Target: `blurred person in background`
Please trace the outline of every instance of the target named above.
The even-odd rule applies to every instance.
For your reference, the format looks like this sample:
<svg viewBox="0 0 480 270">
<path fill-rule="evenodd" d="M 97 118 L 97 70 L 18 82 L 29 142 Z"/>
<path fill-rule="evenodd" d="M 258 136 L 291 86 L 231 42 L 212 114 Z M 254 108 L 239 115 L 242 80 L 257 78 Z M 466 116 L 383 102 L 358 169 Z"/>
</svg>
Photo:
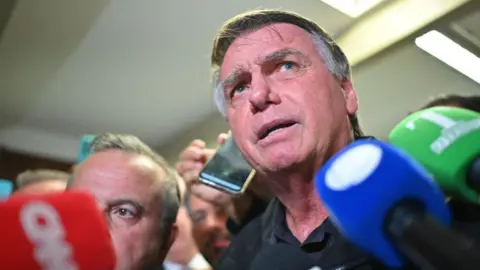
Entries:
<svg viewBox="0 0 480 270">
<path fill-rule="evenodd" d="M 423 109 L 438 106 L 446 106 L 457 107 L 466 109 L 474 111 L 480 113 L 480 96 L 476 95 L 466 95 L 448 94 L 444 94 L 433 98 L 425 105 L 420 109 Z"/>
<path fill-rule="evenodd" d="M 40 194 L 58 192 L 64 191 L 66 187 L 70 174 L 62 171 L 45 169 L 38 169 L 36 170 L 28 170 L 19 174 L 16 179 L 16 184 L 18 188 L 13 194 Z"/>
<path fill-rule="evenodd" d="M 135 270 L 152 269 L 161 266 L 177 234 L 177 227 L 175 223 L 180 203 L 180 195 L 175 172 L 164 159 L 136 137 L 131 135 L 105 133 L 96 137 L 90 147 L 89 156 L 81 163 L 77 165 L 67 186 L 67 190 L 84 191 L 91 193 L 96 199 L 108 222 L 117 260 L 116 270 Z"/>
<path fill-rule="evenodd" d="M 177 217 L 178 234 L 168 253 L 165 261 L 163 265 L 163 270 L 207 270 L 212 269 L 209 263 L 208 263 L 200 252 L 192 233 L 192 221 L 189 217 L 185 201 L 186 186 L 183 179 L 179 176 L 177 177 L 181 198 L 181 205 Z"/>
<path fill-rule="evenodd" d="M 272 195 L 268 187 L 264 185 L 262 179 L 257 175 L 253 178 L 245 193 L 239 197 L 233 197 L 227 194 L 202 184 L 198 182 L 200 172 L 206 164 L 208 160 L 212 158 L 216 151 L 214 148 L 208 148 L 205 142 L 199 139 L 195 139 L 179 154 L 179 160 L 176 165 L 177 171 L 185 181 L 188 187 L 190 196 L 195 199 L 194 202 L 200 200 L 217 208 L 221 207 L 228 216 L 226 223 L 227 228 L 231 235 L 235 235 L 247 224 L 256 217 L 263 213 Z M 218 134 L 217 143 L 221 146 L 229 136 L 225 133 Z"/>
<path fill-rule="evenodd" d="M 254 177 L 249 187 L 243 196 L 235 198 L 227 194 L 202 184 L 198 182 L 199 174 L 206 163 L 215 153 L 216 149 L 206 147 L 206 143 L 198 139 L 193 141 L 183 150 L 179 156 L 179 160 L 176 166 L 177 170 L 185 181 L 188 187 L 185 198 L 185 204 L 193 223 L 193 234 L 201 252 L 210 263 L 214 266 L 225 249 L 229 246 L 231 236 L 239 232 L 245 225 L 263 212 L 268 204 L 270 193 L 262 184 L 258 177 Z M 226 133 L 220 133 L 217 140 L 219 145 L 223 144 L 228 137 Z"/>
<path fill-rule="evenodd" d="M 230 235 L 226 227 L 226 222 L 228 217 L 226 205 L 222 204 L 218 204 L 213 201 L 207 201 L 190 192 L 187 190 L 185 197 L 185 207 L 192 223 L 192 231 L 195 241 L 199 248 L 202 255 L 214 266 L 223 252 L 230 244 Z M 206 186 L 205 186 L 205 188 L 211 188 Z"/>
</svg>

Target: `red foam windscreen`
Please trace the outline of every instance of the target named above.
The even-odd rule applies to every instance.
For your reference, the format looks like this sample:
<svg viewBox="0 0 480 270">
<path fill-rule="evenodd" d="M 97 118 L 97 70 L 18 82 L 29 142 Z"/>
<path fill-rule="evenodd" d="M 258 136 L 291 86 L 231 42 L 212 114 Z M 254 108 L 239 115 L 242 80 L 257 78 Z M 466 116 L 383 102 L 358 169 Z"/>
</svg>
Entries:
<svg viewBox="0 0 480 270">
<path fill-rule="evenodd" d="M 25 269 L 34 270 L 38 269 L 61 270 L 113 270 L 115 266 L 115 255 L 108 229 L 106 220 L 98 208 L 95 199 L 88 194 L 71 192 L 43 195 L 24 195 L 14 196 L 0 204 L 0 228 L 3 233 L 2 240 L 0 244 L 0 269 Z"/>
</svg>

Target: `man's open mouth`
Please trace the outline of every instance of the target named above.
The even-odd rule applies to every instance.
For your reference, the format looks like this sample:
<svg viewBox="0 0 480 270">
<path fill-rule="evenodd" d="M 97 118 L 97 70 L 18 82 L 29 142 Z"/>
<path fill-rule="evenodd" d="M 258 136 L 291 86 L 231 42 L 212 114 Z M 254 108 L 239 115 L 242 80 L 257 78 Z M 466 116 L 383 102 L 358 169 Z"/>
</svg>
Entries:
<svg viewBox="0 0 480 270">
<path fill-rule="evenodd" d="M 260 141 L 270 135 L 274 134 L 276 132 L 289 127 L 290 127 L 297 123 L 293 121 L 276 121 L 278 122 L 274 122 L 264 125 L 260 130 L 259 135 L 258 137 Z"/>
</svg>

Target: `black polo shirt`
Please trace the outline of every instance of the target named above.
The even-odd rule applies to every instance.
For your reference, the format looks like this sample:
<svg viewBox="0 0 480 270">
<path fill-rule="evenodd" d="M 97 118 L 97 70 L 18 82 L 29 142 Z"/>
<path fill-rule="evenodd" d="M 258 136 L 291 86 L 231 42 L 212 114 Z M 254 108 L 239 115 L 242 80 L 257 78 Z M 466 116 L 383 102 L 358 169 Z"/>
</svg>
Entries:
<svg viewBox="0 0 480 270">
<path fill-rule="evenodd" d="M 264 213 L 260 216 L 254 219 L 241 230 L 219 261 L 215 268 L 221 270 L 248 270 L 251 264 L 261 249 L 267 245 L 274 245 L 280 242 L 300 247 L 304 252 L 308 253 L 317 264 L 324 270 L 335 270 L 339 269 L 346 270 L 381 270 L 388 269 L 376 260 L 368 256 L 362 251 L 346 240 L 339 232 L 328 218 L 308 236 L 304 243 L 300 243 L 297 238 L 293 235 L 287 225 L 285 218 L 285 207 L 277 198 L 273 198 L 270 202 Z M 372 136 L 357 138 L 358 139 L 374 139 Z"/>
<path fill-rule="evenodd" d="M 304 242 L 302 243 L 293 235 L 287 225 L 285 211 L 285 206 L 276 198 L 273 202 L 272 224 L 277 224 L 273 229 L 269 238 L 269 244 L 275 244 L 280 242 L 300 247 L 305 252 L 316 262 L 325 269 L 342 267 L 360 269 L 386 269 L 373 259 L 368 257 L 365 253 L 361 251 L 344 238 L 333 224 L 328 217 L 320 226 L 313 230 Z M 376 268 L 369 267 L 372 263 Z"/>
<path fill-rule="evenodd" d="M 273 203 L 272 223 L 278 225 L 274 226 L 268 240 L 270 244 L 275 244 L 280 242 L 300 247 L 304 252 L 308 253 L 313 260 L 318 263 L 327 268 L 331 267 L 335 268 L 340 266 L 349 267 L 359 266 L 366 263 L 369 259 L 366 254 L 359 250 L 343 237 L 328 217 L 320 226 L 313 230 L 304 242 L 302 243 L 293 235 L 287 225 L 285 212 L 285 208 L 279 200 L 275 199 Z M 385 269 L 383 268 L 374 268 L 377 269 Z M 336 254 L 342 254 L 339 256 Z"/>
<path fill-rule="evenodd" d="M 326 220 L 310 234 L 304 243 L 300 243 L 293 235 L 286 224 L 285 215 L 285 208 L 279 200 L 274 198 L 270 203 L 263 215 L 250 222 L 235 238 L 218 263 L 215 269 L 224 270 L 248 270 L 251 264 L 260 250 L 268 245 L 274 245 L 278 243 L 284 243 L 300 247 L 304 252 L 308 253 L 317 264 L 324 270 L 342 269 L 347 270 L 381 270 L 388 269 L 375 260 L 370 257 L 347 241 L 332 224 L 329 219 Z"/>
</svg>

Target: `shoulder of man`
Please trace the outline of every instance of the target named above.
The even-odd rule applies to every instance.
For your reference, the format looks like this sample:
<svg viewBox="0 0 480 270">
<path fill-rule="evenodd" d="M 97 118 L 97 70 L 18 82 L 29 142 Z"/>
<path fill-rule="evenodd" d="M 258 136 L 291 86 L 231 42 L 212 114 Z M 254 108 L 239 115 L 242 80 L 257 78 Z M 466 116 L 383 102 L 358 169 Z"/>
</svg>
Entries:
<svg viewBox="0 0 480 270">
<path fill-rule="evenodd" d="M 249 269 L 251 264 L 255 257 L 262 247 L 262 215 L 260 215 L 247 224 L 234 238 L 232 242 L 222 255 L 215 268 L 217 270 L 240 270 Z"/>
</svg>

